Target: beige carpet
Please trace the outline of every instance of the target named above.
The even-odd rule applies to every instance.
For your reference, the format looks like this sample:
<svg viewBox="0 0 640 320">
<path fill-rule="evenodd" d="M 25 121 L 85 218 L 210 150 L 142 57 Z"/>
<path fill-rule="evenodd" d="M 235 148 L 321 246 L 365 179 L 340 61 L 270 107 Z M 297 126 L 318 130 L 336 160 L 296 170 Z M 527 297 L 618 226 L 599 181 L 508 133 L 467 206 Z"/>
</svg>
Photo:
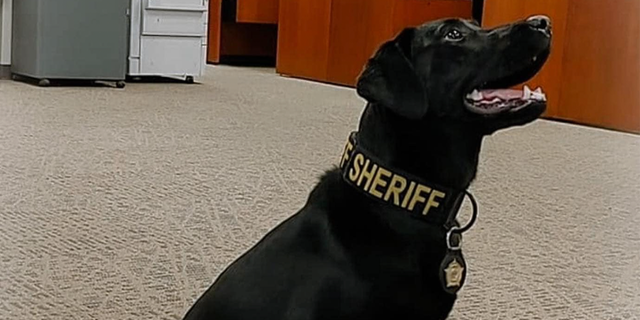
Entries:
<svg viewBox="0 0 640 320">
<path fill-rule="evenodd" d="M 45 89 L 21 83 L 0 80 L 0 319 L 179 319 L 194 300 L 230 262 L 263 236 L 268 230 L 300 208 L 321 172 L 335 164 L 348 133 L 355 128 L 363 104 L 351 90 L 278 77 L 269 69 L 243 69 L 222 67 L 210 68 L 199 86 L 173 83 L 129 84 L 125 90 L 100 87 L 56 87 Z M 465 249 L 471 271 L 451 319 L 557 319 L 640 320 L 640 137 L 540 120 L 529 127 L 502 132 L 486 140 L 479 175 L 473 189 L 482 206 L 479 224 L 466 237 Z"/>
</svg>

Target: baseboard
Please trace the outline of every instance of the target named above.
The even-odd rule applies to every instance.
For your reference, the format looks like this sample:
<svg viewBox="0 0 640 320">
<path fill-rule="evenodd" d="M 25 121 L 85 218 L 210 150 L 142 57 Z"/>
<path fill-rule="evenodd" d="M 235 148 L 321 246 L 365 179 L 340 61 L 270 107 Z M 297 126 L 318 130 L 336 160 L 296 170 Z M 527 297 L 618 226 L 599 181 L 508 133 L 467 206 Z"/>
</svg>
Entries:
<svg viewBox="0 0 640 320">
<path fill-rule="evenodd" d="M 6 65 L 0 65 L 0 79 L 10 79 L 11 77 L 11 70 L 10 66 Z"/>
</svg>

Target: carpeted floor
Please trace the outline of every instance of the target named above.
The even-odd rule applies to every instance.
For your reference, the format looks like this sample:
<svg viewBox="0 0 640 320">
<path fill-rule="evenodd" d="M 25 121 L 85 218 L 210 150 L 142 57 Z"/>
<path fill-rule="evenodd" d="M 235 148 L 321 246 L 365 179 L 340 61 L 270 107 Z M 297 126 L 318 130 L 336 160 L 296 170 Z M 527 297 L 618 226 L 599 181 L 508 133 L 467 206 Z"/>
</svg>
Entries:
<svg viewBox="0 0 640 320">
<path fill-rule="evenodd" d="M 320 173 L 336 163 L 348 133 L 355 128 L 363 105 L 352 90 L 278 77 L 271 69 L 210 68 L 199 86 L 170 83 L 133 83 L 124 90 L 101 87 L 56 87 L 44 89 L 21 83 L 0 80 L 0 319 L 179 319 L 194 300 L 230 262 L 263 236 L 268 230 L 300 208 Z M 640 137 L 631 135 L 544 121 L 526 127 L 502 132 L 485 140 L 479 176 L 472 190 L 481 203 L 480 221 L 465 239 L 465 250 L 471 273 L 451 319 L 589 319 L 640 319 Z"/>
</svg>

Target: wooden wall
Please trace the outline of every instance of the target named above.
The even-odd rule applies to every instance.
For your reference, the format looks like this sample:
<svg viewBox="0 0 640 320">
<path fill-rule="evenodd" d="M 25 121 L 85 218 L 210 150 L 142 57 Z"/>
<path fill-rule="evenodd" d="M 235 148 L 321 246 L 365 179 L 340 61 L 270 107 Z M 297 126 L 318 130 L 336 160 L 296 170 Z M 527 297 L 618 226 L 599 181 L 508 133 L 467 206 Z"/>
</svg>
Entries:
<svg viewBox="0 0 640 320">
<path fill-rule="evenodd" d="M 633 0 L 485 0 L 483 24 L 489 27 L 537 14 L 546 14 L 551 17 L 554 29 L 553 51 L 549 62 L 540 75 L 532 81 L 533 85 L 542 84 L 550 97 L 548 117 L 619 130 L 640 133 L 640 1 Z"/>
<path fill-rule="evenodd" d="M 466 0 L 280 0 L 280 11 L 278 43 L 277 71 L 282 74 L 333 83 L 352 86 L 367 60 L 382 43 L 391 38 L 406 26 L 417 25 L 429 20 L 447 17 L 471 17 L 471 0 Z"/>
<path fill-rule="evenodd" d="M 614 1 L 594 0 L 571 0 L 566 31 L 567 35 L 564 56 L 563 78 L 561 96 L 557 117 L 564 119 L 606 127 L 640 133 L 640 0 L 618 0 Z"/>
<path fill-rule="evenodd" d="M 282 74 L 291 75 L 311 79 L 326 79 L 326 70 L 328 62 L 328 51 L 330 27 L 331 5 L 331 0 L 280 0 L 279 14 L 278 37 L 277 71 Z"/>
<path fill-rule="evenodd" d="M 221 16 L 222 0 L 209 0 L 209 15 L 208 28 L 207 51 L 207 61 L 211 63 L 218 63 L 220 60 L 220 49 L 221 27 Z"/>
<path fill-rule="evenodd" d="M 223 0 L 210 0 L 209 47 L 209 61 L 218 62 L 221 54 L 250 55 L 275 54 L 276 26 L 277 22 L 277 71 L 281 74 L 339 84 L 352 86 L 366 61 L 381 43 L 392 37 L 404 27 L 443 17 L 471 17 L 471 0 L 237 0 L 236 22 L 229 25 L 220 22 L 220 7 Z M 621 130 L 640 133 L 640 0 L 484 0 L 483 26 L 492 27 L 537 14 L 546 14 L 552 18 L 554 29 L 552 56 L 542 72 L 531 81 L 532 86 L 543 86 L 549 97 L 548 117 Z"/>
</svg>

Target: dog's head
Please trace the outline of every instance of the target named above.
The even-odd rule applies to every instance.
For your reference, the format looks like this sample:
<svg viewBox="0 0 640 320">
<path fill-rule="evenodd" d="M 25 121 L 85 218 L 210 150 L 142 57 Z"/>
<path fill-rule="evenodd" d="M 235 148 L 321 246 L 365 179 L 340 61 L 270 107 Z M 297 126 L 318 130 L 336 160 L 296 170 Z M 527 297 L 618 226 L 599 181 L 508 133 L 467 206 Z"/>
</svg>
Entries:
<svg viewBox="0 0 640 320">
<path fill-rule="evenodd" d="M 550 20 L 543 16 L 535 16 L 523 21 L 488 30 L 483 29 L 473 22 L 459 19 L 440 20 L 404 30 L 394 39 L 384 44 L 369 61 L 357 83 L 357 93 L 373 104 L 384 106 L 400 116 L 414 120 L 439 118 L 466 123 L 484 133 L 489 133 L 504 128 L 528 123 L 539 117 L 546 108 L 546 96 L 540 89 L 534 90 L 525 87 L 521 90 L 508 89 L 531 79 L 542 67 L 550 54 L 551 34 Z"/>
</svg>

